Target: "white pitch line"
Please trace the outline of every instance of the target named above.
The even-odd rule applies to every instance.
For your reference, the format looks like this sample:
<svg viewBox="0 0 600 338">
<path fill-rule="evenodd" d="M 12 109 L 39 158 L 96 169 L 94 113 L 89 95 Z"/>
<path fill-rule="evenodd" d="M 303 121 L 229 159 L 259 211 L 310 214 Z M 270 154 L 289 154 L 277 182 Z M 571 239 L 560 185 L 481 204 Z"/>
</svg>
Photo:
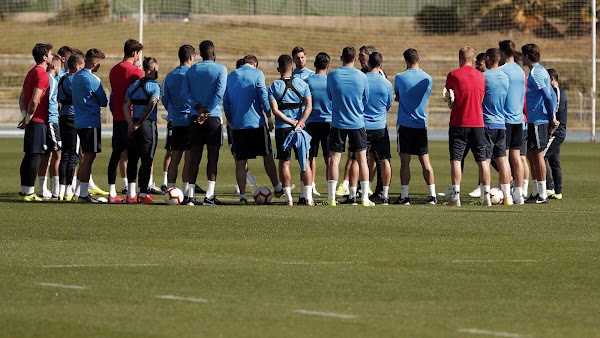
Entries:
<svg viewBox="0 0 600 338">
<path fill-rule="evenodd" d="M 309 315 L 328 317 L 340 318 L 343 319 L 355 319 L 359 317 L 355 315 L 345 314 L 326 312 L 325 312 L 306 310 L 299 309 L 294 311 L 295 313 Z"/>
<path fill-rule="evenodd" d="M 486 330 L 474 328 L 465 328 L 463 329 L 459 329 L 458 332 L 461 333 L 467 333 L 479 335 L 489 335 L 498 337 L 519 338 L 528 337 L 528 336 L 517 333 L 512 333 L 497 331 Z"/>
<path fill-rule="evenodd" d="M 199 303 L 205 303 L 210 302 L 209 300 L 201 298 L 184 297 L 172 295 L 156 295 L 155 298 L 167 300 L 171 300 L 184 301 Z"/>
<path fill-rule="evenodd" d="M 317 262 L 297 261 L 292 261 L 290 262 L 282 262 L 282 264 L 287 265 L 324 265 L 343 264 L 354 264 L 354 262 L 342 261 L 343 262 L 323 261 Z"/>
<path fill-rule="evenodd" d="M 453 260 L 452 263 L 531 263 L 542 262 L 541 260 Z"/>
<path fill-rule="evenodd" d="M 103 267 L 140 267 L 155 266 L 159 266 L 159 264 L 73 264 L 69 265 L 46 265 L 41 267 L 44 268 L 72 268 Z"/>
<path fill-rule="evenodd" d="M 83 286 L 73 285 L 69 285 L 53 283 L 36 283 L 39 285 L 48 287 L 52 287 L 68 289 L 87 289 L 87 287 Z"/>
</svg>

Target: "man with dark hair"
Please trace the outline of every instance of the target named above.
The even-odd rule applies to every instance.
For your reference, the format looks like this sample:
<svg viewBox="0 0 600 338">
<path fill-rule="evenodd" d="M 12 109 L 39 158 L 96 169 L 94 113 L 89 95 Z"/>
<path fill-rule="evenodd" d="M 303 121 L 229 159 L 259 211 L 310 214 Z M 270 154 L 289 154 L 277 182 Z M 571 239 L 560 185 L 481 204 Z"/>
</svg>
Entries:
<svg viewBox="0 0 600 338">
<path fill-rule="evenodd" d="M 331 100 L 327 94 L 327 74 L 330 64 L 330 56 L 326 53 L 320 51 L 315 58 L 314 64 L 316 73 L 305 80 L 309 87 L 312 97 L 313 108 L 306 122 L 306 131 L 311 137 L 311 148 L 309 154 L 309 162 L 311 167 L 312 177 L 312 195 L 320 196 L 316 188 L 316 163 L 315 159 L 318 155 L 319 146 L 321 146 L 326 169 L 325 172 L 327 181 L 329 179 L 328 174 L 328 170 L 330 162 L 329 157 L 329 137 L 331 126 L 331 119 L 332 113 Z"/>
<path fill-rule="evenodd" d="M 445 98 L 449 103 L 451 110 L 449 129 L 449 145 L 452 181 L 452 198 L 443 204 L 450 206 L 460 206 L 460 183 L 462 178 L 461 163 L 465 149 L 469 148 L 473 154 L 479 168 L 479 179 L 485 190 L 483 195 L 484 205 L 491 205 L 489 197 L 490 174 L 489 165 L 486 159 L 485 135 L 482 105 L 485 92 L 485 76 L 473 67 L 475 57 L 473 48 L 467 46 L 459 49 L 459 62 L 460 68 L 452 71 L 448 74 L 444 90 Z"/>
<path fill-rule="evenodd" d="M 315 72 L 309 69 L 306 64 L 307 59 L 303 47 L 297 46 L 292 49 L 291 55 L 296 66 L 293 71 L 292 76 L 305 80 L 309 77 L 313 75 Z"/>
<path fill-rule="evenodd" d="M 546 184 L 546 167 L 544 159 L 544 150 L 547 146 L 550 129 L 556 126 L 555 113 L 556 103 L 556 95 L 552 89 L 549 75 L 545 68 L 539 64 L 540 58 L 540 48 L 535 44 L 527 44 L 522 47 L 524 65 L 531 69 L 527 81 L 526 101 L 527 105 L 528 127 L 527 155 L 531 168 L 533 179 L 533 191 L 531 195 L 525 202 L 531 204 L 543 204 L 548 203 Z"/>
<path fill-rule="evenodd" d="M 46 151 L 46 140 L 49 98 L 48 99 L 49 79 L 46 69 L 51 63 L 53 57 L 51 44 L 47 44 L 37 43 L 32 50 L 32 55 L 36 64 L 28 73 L 25 79 L 19 99 L 19 104 L 22 116 L 22 121 L 18 124 L 18 128 L 25 129 L 24 140 L 24 156 L 20 167 L 21 185 L 19 195 L 19 200 L 28 202 L 35 201 L 39 201 L 42 199 L 35 195 L 35 180 L 38 170 L 41 157 Z"/>
<path fill-rule="evenodd" d="M 545 151 L 544 157 L 547 161 L 546 172 L 551 174 L 547 174 L 547 192 L 550 199 L 562 199 L 562 170 L 560 160 L 560 145 L 563 143 L 566 136 L 567 112 L 567 97 L 566 92 L 559 87 L 559 75 L 555 69 L 547 69 L 551 80 L 551 84 L 556 94 L 558 105 L 556 113 L 556 117 L 554 123 L 555 127 L 551 131 L 551 135 L 548 146 Z"/>
<path fill-rule="evenodd" d="M 401 194 L 393 204 L 410 205 L 409 186 L 411 176 L 410 171 L 410 162 L 412 154 L 418 156 L 422 168 L 423 176 L 428 188 L 428 198 L 426 203 L 433 205 L 437 203 L 435 188 L 434 172 L 429 157 L 426 107 L 432 88 L 433 82 L 432 77 L 420 68 L 418 51 L 410 47 L 403 54 L 407 68 L 404 72 L 397 74 L 395 78 L 395 87 L 396 99 L 399 103 L 397 118 L 397 133 L 398 150 L 401 161 L 400 173 L 401 183 Z"/>
<path fill-rule="evenodd" d="M 128 166 L 127 170 L 128 182 L 128 195 L 125 203 L 154 204 L 152 197 L 148 195 L 148 187 L 150 180 L 152 165 L 158 138 L 156 123 L 157 115 L 157 105 L 162 91 L 156 80 L 158 76 L 158 61 L 152 57 L 145 57 L 143 63 L 144 77 L 134 82 L 126 91 L 123 108 L 125 112 L 129 106 L 133 106 L 133 117 L 125 114 L 131 139 L 128 148 Z M 136 199 L 136 179 L 138 175 L 137 163 L 141 160 L 139 171 L 139 194 Z"/>
<path fill-rule="evenodd" d="M 391 172 L 390 161 L 391 155 L 389 135 L 386 131 L 387 127 L 387 112 L 391 107 L 393 100 L 393 91 L 392 84 L 384 77 L 380 75 L 383 59 L 382 55 L 378 52 L 374 52 L 370 55 L 368 63 L 369 71 L 366 75 L 368 80 L 369 90 L 369 98 L 364 107 L 364 115 L 365 127 L 367 135 L 368 153 L 374 163 L 378 163 L 381 169 L 382 190 L 381 201 L 383 205 L 389 205 L 389 188 L 391 180 Z"/>
<path fill-rule="evenodd" d="M 524 71 L 515 61 L 516 52 L 514 42 L 510 40 L 504 40 L 499 42 L 499 47 L 502 67 L 498 68 L 503 71 L 508 77 L 509 85 L 504 107 L 504 113 L 506 124 L 506 146 L 514 184 L 513 197 L 514 204 L 524 204 L 523 193 L 524 177 L 522 161 L 520 157 L 524 142 L 524 134 L 523 130 L 524 122 L 524 113 L 525 81 L 526 77 Z"/>
<path fill-rule="evenodd" d="M 127 112 L 131 118 L 132 111 L 131 107 L 124 111 L 123 106 L 125 99 L 125 93 L 132 83 L 144 76 L 143 72 L 139 67 L 139 61 L 141 53 L 143 49 L 143 45 L 134 39 L 129 39 L 124 44 L 124 55 L 123 60 L 111 69 L 109 75 L 110 85 L 111 83 L 110 107 L 113 117 L 112 153 L 108 165 L 109 202 L 116 203 L 121 203 L 123 200 L 117 195 L 116 186 L 116 171 L 119 164 L 123 185 L 122 193 L 127 194 L 127 180 L 126 176 L 127 156 L 127 151 L 129 139 L 128 124 L 125 115 Z"/>
<path fill-rule="evenodd" d="M 100 50 L 93 48 L 86 52 L 85 59 L 85 67 L 74 75 L 72 81 L 72 97 L 75 114 L 74 122 L 81 144 L 82 154 L 82 159 L 79 167 L 78 176 L 80 183 L 80 193 L 77 202 L 97 203 L 98 201 L 90 196 L 88 190 L 92 166 L 97 154 L 101 152 L 101 107 L 106 107 L 108 102 L 107 98 L 100 80 L 94 73 L 97 72 L 105 56 Z"/>
<path fill-rule="evenodd" d="M 185 153 L 184 165 L 182 176 L 184 199 L 187 205 L 187 199 L 189 184 L 189 176 L 191 157 L 189 137 L 190 123 L 190 112 L 191 108 L 182 95 L 181 90 L 185 78 L 185 74 L 192 65 L 196 56 L 195 49 L 190 45 L 182 45 L 178 51 L 178 56 L 181 64 L 165 76 L 163 84 L 163 92 L 162 103 L 167 111 L 172 124 L 170 149 L 171 157 L 167 172 L 167 189 L 171 188 L 176 186 L 176 182 L 179 164 L 184 153 Z"/>
<path fill-rule="evenodd" d="M 499 69 L 499 64 L 501 57 L 499 48 L 490 48 L 485 53 L 486 57 L 485 59 L 487 71 L 484 74 L 486 81 L 486 89 L 483 104 L 483 110 L 485 127 L 486 147 L 486 158 L 489 163 L 492 159 L 496 163 L 499 174 L 501 189 L 504 195 L 504 204 L 509 206 L 513 204 L 510 188 L 511 177 L 509 164 L 506 158 L 506 134 L 505 103 L 509 88 L 509 78 L 503 71 Z M 488 188 L 480 184 L 481 196 Z"/>
<path fill-rule="evenodd" d="M 73 193 L 72 183 L 76 168 L 79 161 L 79 144 L 74 118 L 75 113 L 73 105 L 72 90 L 72 85 L 73 75 L 85 67 L 85 56 L 78 53 L 74 53 L 68 58 L 67 63 L 69 72 L 60 79 L 58 85 L 58 100 L 60 104 L 59 117 L 59 124 L 62 143 L 62 150 L 61 159 L 59 167 L 59 200 L 71 200 Z"/>
<path fill-rule="evenodd" d="M 221 203 L 215 196 L 214 192 L 217 178 L 217 167 L 219 155 L 219 151 L 223 141 L 222 136 L 222 100 L 225 92 L 227 80 L 227 70 L 225 66 L 216 62 L 215 46 L 210 40 L 200 42 L 199 49 L 203 61 L 191 66 L 186 73 L 182 87 L 182 95 L 191 108 L 191 123 L 190 130 L 191 158 L 188 195 L 188 205 L 201 205 L 203 201 L 196 201 L 195 194 L 195 189 L 199 166 L 205 144 L 207 148 L 207 160 L 206 175 L 208 180 L 204 203 L 208 205 L 220 205 Z"/>
<path fill-rule="evenodd" d="M 367 207 L 375 204 L 368 199 L 369 184 L 369 173 L 366 156 L 367 140 L 364 118 L 364 107 L 369 99 L 369 88 L 367 76 L 354 67 L 356 60 L 356 51 L 354 47 L 348 46 L 342 50 L 341 59 L 343 66 L 330 73 L 327 79 L 327 92 L 332 101 L 332 127 L 330 135 L 330 149 L 331 165 L 329 169 L 328 194 L 327 203 L 332 206 L 336 206 L 335 193 L 338 176 L 338 170 L 341 154 L 345 149 L 346 138 L 349 138 L 349 151 L 354 153 L 359 166 L 359 178 L 363 192 L 362 199 L 362 204 Z"/>
<path fill-rule="evenodd" d="M 275 191 L 275 197 L 281 197 L 283 193 L 282 183 L 278 181 L 277 172 L 272 154 L 269 131 L 273 129 L 273 125 L 264 74 L 258 68 L 258 59 L 253 55 L 246 55 L 244 59 L 244 65 L 230 73 L 227 77 L 227 84 L 223 100 L 223 106 L 228 122 L 231 126 L 234 149 L 236 156 L 236 177 L 240 192 L 240 204 L 247 204 L 247 197 L 245 189 L 246 184 L 247 160 L 262 156 L 265 170 L 270 179 Z"/>
<path fill-rule="evenodd" d="M 272 111 L 275 116 L 275 127 L 276 157 L 279 161 L 279 173 L 283 186 L 283 190 L 287 205 L 293 205 L 291 193 L 291 177 L 290 168 L 291 150 L 284 150 L 284 144 L 289 134 L 293 131 L 303 129 L 306 121 L 312 110 L 312 100 L 311 93 L 306 83 L 299 77 L 292 77 L 293 65 L 293 60 L 291 56 L 287 55 L 281 55 L 278 59 L 278 71 L 281 77 L 273 82 L 269 88 L 269 101 Z M 310 166 L 306 165 L 306 170 L 301 172 L 302 187 L 301 198 L 305 198 L 305 205 L 314 205 L 312 198 L 312 175 Z M 296 157 L 300 161 L 304 161 L 308 162 L 308 153 L 306 159 L 298 158 L 299 154 L 298 149 L 294 148 Z"/>
<path fill-rule="evenodd" d="M 483 73 L 488 69 L 486 65 L 486 53 L 479 53 L 476 58 L 475 64 L 475 68 L 479 71 Z"/>
<path fill-rule="evenodd" d="M 58 71 L 57 78 L 59 79 L 70 71 L 68 67 L 67 62 L 70 56 L 79 51 L 74 48 L 65 45 L 60 48 L 57 53 L 60 57 L 61 64 L 61 68 Z"/>
</svg>

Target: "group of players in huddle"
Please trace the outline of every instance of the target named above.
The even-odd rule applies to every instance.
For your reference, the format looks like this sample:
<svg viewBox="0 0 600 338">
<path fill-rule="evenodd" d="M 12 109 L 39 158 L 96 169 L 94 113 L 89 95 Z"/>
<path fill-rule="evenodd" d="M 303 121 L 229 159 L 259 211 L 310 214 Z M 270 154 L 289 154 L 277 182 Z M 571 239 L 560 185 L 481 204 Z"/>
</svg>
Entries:
<svg viewBox="0 0 600 338">
<path fill-rule="evenodd" d="M 37 44 L 32 51 L 36 66 L 27 74 L 19 102 L 23 118 L 18 127 L 25 130 L 20 197 L 24 202 L 42 199 L 34 193 L 37 175 L 43 188 L 49 161 L 52 180 L 50 199 L 97 203 L 97 196 L 105 195 L 109 203 L 154 204 L 153 196 L 175 187 L 180 163 L 184 158 L 182 176 L 185 205 L 221 205 L 215 194 L 219 153 L 223 140 L 223 113 L 226 118 L 227 135 L 234 160 L 241 205 L 247 203 L 246 182 L 254 183 L 246 161 L 261 156 L 276 197 L 284 196 L 286 205 L 293 205 L 290 165 L 292 148 L 300 165 L 301 190 L 298 204 L 314 205 L 316 164 L 320 147 L 324 159 L 328 193 L 323 204 L 336 206 L 336 195 L 345 195 L 344 204 L 357 204 L 359 197 L 362 205 L 390 204 L 391 153 L 386 114 L 394 100 L 398 101 L 397 136 L 400 159 L 401 195 L 391 203 L 409 205 L 410 162 L 412 155 L 418 156 L 428 189 L 427 204 L 437 204 L 434 174 L 429 158 L 426 107 L 432 88 L 432 78 L 420 68 L 418 51 L 411 48 L 405 51 L 406 70 L 396 75 L 393 87 L 381 68 L 384 57 L 371 46 L 345 47 L 341 54 L 342 67 L 330 71 L 331 57 L 325 52 L 318 53 L 314 60 L 315 71 L 309 70 L 304 49 L 296 46 L 290 55 L 282 55 L 277 59 L 280 77 L 267 87 L 256 56 L 248 55 L 238 61 L 235 70 L 228 74 L 226 67 L 216 61 L 215 45 L 206 39 L 199 44 L 200 62 L 195 62 L 196 49 L 189 45 L 180 46 L 178 53 L 180 65 L 167 74 L 161 87 L 158 82 L 159 63 L 154 57 L 144 57 L 139 69 L 142 44 L 130 38 L 124 45 L 124 59 L 110 70 L 111 91 L 109 100 L 96 73 L 105 57 L 100 50 L 92 48 L 85 53 L 64 45 L 56 55 L 49 44 Z M 500 175 L 500 186 L 505 195 L 504 204 L 547 203 L 545 152 L 550 137 L 566 125 L 556 119 L 558 74 L 548 72 L 539 64 L 540 52 L 536 44 L 522 46 L 523 63 L 531 69 L 528 78 L 514 59 L 518 54 L 512 41 L 507 40 L 485 52 L 486 72 L 482 73 L 473 67 L 476 55 L 470 46 L 459 50 L 459 68 L 448 74 L 443 94 L 451 109 L 449 138 L 452 184 L 446 205 L 460 206 L 460 184 L 464 159 L 470 149 L 479 167 L 480 193 L 484 205 L 490 205 L 490 161 L 494 161 Z M 101 109 L 109 105 L 113 116 L 112 152 L 108 167 L 109 192 L 104 192 L 93 183 L 91 173 L 96 154 L 101 152 Z M 158 140 L 157 106 L 160 100 L 167 110 L 168 130 L 162 189 L 157 189 L 152 181 L 153 162 Z M 207 190 L 203 191 L 195 184 L 205 145 L 207 152 Z M 339 166 L 347 141 L 348 151 L 343 183 L 338 187 Z M 524 157 L 526 151 L 534 181 L 532 194 L 525 201 L 529 168 Z M 117 168 L 121 164 L 124 199 L 116 191 Z M 270 133 L 275 133 L 277 167 L 274 161 Z M 370 184 L 375 175 L 378 179 L 375 191 L 371 193 Z M 206 193 L 203 201 L 195 197 L 199 191 Z M 361 71 L 354 66 L 360 60 Z"/>
</svg>

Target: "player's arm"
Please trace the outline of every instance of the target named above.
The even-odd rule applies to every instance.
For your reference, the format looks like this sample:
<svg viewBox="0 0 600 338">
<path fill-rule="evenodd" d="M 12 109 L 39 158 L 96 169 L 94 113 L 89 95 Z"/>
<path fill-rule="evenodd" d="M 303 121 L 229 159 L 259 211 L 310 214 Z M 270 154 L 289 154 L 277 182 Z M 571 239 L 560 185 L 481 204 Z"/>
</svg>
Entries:
<svg viewBox="0 0 600 338">
<path fill-rule="evenodd" d="M 165 109 L 169 112 L 170 99 L 171 97 L 168 86 L 167 85 L 167 80 L 168 76 L 164 79 L 162 89 L 163 89 L 162 94 L 162 103 Z"/>
<path fill-rule="evenodd" d="M 96 90 L 94 92 L 94 96 L 96 97 L 98 104 L 102 107 L 107 107 L 108 103 L 108 100 L 106 94 L 100 81 L 98 81 Z"/>
<path fill-rule="evenodd" d="M 556 96 L 550 86 L 546 86 L 541 89 L 545 108 L 547 112 L 547 117 L 549 122 L 551 126 L 555 125 L 554 121 L 556 121 L 556 116 L 555 112 L 557 107 Z"/>
<path fill-rule="evenodd" d="M 262 108 L 264 112 L 265 118 L 267 122 L 268 128 L 270 131 L 274 129 L 272 118 L 271 119 L 272 113 L 272 108 L 269 101 L 268 96 L 267 88 L 266 87 L 264 74 L 261 72 L 257 80 L 256 87 L 257 93 L 261 103 Z"/>
<path fill-rule="evenodd" d="M 155 108 L 159 100 L 159 97 L 153 95 L 149 102 L 144 108 L 144 109 L 141 114 L 141 116 L 139 120 L 134 126 L 136 128 L 144 122 L 152 112 Z"/>
<path fill-rule="evenodd" d="M 398 76 L 396 76 L 395 81 L 394 91 L 395 97 L 395 101 L 398 102 L 400 101 L 399 91 L 398 84 Z"/>
<path fill-rule="evenodd" d="M 312 103 L 312 98 L 313 97 L 309 96 L 308 97 L 304 97 L 303 105 L 305 106 L 304 111 L 297 123 L 294 129 L 296 130 L 304 128 L 306 120 L 308 119 L 311 113 L 313 108 Z"/>
<path fill-rule="evenodd" d="M 365 74 L 364 79 L 364 89 L 365 87 L 363 94 L 363 105 L 366 106 L 367 106 L 369 99 L 370 94 L 370 90 L 369 86 L 368 79 Z"/>
<path fill-rule="evenodd" d="M 132 102 L 131 98 L 129 97 L 129 93 L 127 93 L 125 99 L 125 101 L 123 107 L 123 111 L 125 112 L 129 112 Z M 133 131 L 133 121 L 130 113 L 126 113 L 124 114 L 126 121 L 127 121 L 130 132 Z"/>
<path fill-rule="evenodd" d="M 226 87 L 227 75 L 227 71 L 225 67 L 222 67 L 221 71 L 219 73 L 218 77 L 216 90 L 212 100 L 208 107 L 207 106 L 208 111 L 212 111 L 218 107 L 222 100 L 225 92 Z"/>
<path fill-rule="evenodd" d="M 271 111 L 275 117 L 275 118 L 283 121 L 293 126 L 295 126 L 298 121 L 295 120 L 290 118 L 284 114 L 279 109 L 277 101 L 274 99 L 270 99 L 269 102 L 271 107 Z"/>
<path fill-rule="evenodd" d="M 223 108 L 228 124 L 230 120 L 231 122 L 231 112 L 232 114 L 231 106 L 229 98 L 229 94 L 227 88 L 226 88 L 224 93 L 223 100 Z"/>
<path fill-rule="evenodd" d="M 19 98 L 19 106 L 21 113 L 22 119 L 19 123 L 17 127 L 19 128 L 23 128 L 26 126 L 27 110 L 27 106 L 25 102 L 25 94 L 23 88 L 22 89 Z"/>
<path fill-rule="evenodd" d="M 32 97 L 31 101 L 27 107 L 26 123 L 27 121 L 28 123 L 36 110 L 41 100 L 43 93 L 42 89 L 35 87 L 37 88 L 34 88 Z"/>
<path fill-rule="evenodd" d="M 393 101 L 393 89 L 391 83 L 389 83 L 388 90 L 388 96 L 386 104 L 386 110 L 388 110 L 391 108 Z"/>
</svg>

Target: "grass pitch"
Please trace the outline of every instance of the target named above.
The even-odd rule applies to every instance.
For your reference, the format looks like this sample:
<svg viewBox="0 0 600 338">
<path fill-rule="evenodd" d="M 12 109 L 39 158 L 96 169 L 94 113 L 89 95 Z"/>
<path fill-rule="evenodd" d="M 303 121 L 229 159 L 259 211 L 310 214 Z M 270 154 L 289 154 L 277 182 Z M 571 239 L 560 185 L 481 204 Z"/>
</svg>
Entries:
<svg viewBox="0 0 600 338">
<path fill-rule="evenodd" d="M 104 205 L 78 205 L 70 203 L 17 204 L 18 168 L 21 158 L 21 141 L 2 139 L 0 149 L 0 212 L 3 221 L 0 230 L 0 335 L 8 337 L 155 336 L 224 336 L 228 337 L 337 336 L 473 337 L 491 335 L 509 337 L 600 337 L 599 222 L 597 173 L 600 166 L 600 153 L 597 144 L 563 144 L 564 200 L 540 206 L 446 208 L 439 206 L 315 207 L 254 206 L 192 207 Z M 237 198 L 229 192 L 234 184 L 232 160 L 224 147 L 221 157 L 217 195 L 232 204 Z M 446 143 L 432 143 L 431 148 L 438 189 L 443 190 L 449 182 Z M 105 150 L 95 164 L 94 175 L 101 187 L 106 188 L 105 170 L 110 142 L 105 142 Z M 469 158 L 462 191 L 470 191 L 476 184 L 474 164 Z M 413 170 L 412 194 L 422 199 L 426 191 L 418 170 Z M 399 193 L 397 155 L 392 161 L 394 169 L 393 198 Z M 260 183 L 268 182 L 256 160 L 250 164 Z M 163 152 L 158 150 L 156 164 L 158 179 Z M 324 194 L 326 185 L 321 177 L 317 185 Z"/>
</svg>

